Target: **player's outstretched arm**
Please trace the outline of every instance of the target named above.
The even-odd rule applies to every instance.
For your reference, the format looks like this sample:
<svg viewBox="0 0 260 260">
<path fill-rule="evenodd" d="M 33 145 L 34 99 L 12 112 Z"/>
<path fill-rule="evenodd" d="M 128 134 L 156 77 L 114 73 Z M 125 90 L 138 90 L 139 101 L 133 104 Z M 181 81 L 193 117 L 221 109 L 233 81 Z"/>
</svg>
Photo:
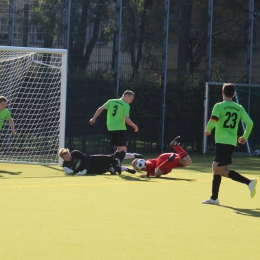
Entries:
<svg viewBox="0 0 260 260">
<path fill-rule="evenodd" d="M 138 133 L 139 128 L 138 130 L 138 126 L 133 123 L 131 119 L 127 116 L 125 116 L 125 121 L 128 125 L 133 127 L 136 133 L 137 131 Z"/>
<path fill-rule="evenodd" d="M 95 122 L 97 117 L 101 114 L 104 109 L 105 111 L 105 106 L 104 105 L 100 107 L 99 107 L 92 118 L 89 120 L 89 122 L 92 126 Z"/>
<path fill-rule="evenodd" d="M 12 134 L 16 134 L 16 131 L 14 127 L 14 122 L 12 118 L 11 119 L 10 117 L 9 122 L 11 129 Z"/>
</svg>

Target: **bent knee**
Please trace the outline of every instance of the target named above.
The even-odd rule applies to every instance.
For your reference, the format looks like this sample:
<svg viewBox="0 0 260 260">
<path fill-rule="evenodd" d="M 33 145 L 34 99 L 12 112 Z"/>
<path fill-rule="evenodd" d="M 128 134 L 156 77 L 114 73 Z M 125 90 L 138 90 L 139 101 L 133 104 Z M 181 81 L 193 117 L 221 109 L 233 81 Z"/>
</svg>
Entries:
<svg viewBox="0 0 260 260">
<path fill-rule="evenodd" d="M 183 157 L 180 162 L 181 166 L 185 166 L 183 167 L 188 166 L 192 163 L 192 161 L 191 159 L 188 154 L 187 156 Z"/>
<path fill-rule="evenodd" d="M 218 167 L 217 163 L 214 161 L 212 165 L 213 173 L 216 174 L 226 177 L 228 177 L 229 170 L 228 166 L 222 166 Z"/>
<path fill-rule="evenodd" d="M 155 177 L 158 178 L 163 174 L 163 171 L 158 168 L 156 168 L 154 174 Z"/>
<path fill-rule="evenodd" d="M 186 159 L 185 166 L 190 166 L 188 165 L 192 164 L 192 161 L 189 157 L 187 161 Z"/>
</svg>

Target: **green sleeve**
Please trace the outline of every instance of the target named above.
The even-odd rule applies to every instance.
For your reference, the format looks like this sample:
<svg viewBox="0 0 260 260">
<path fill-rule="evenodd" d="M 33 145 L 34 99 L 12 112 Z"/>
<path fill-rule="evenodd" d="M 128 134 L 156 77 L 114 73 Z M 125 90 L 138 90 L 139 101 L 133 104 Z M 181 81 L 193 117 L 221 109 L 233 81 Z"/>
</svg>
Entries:
<svg viewBox="0 0 260 260">
<path fill-rule="evenodd" d="M 246 128 L 243 135 L 243 138 L 248 139 L 251 133 L 253 126 L 253 122 L 252 120 L 246 112 L 247 111 L 243 111 L 242 116 L 242 118 L 241 118 L 244 122 L 246 124 Z"/>
<path fill-rule="evenodd" d="M 6 118 L 7 120 L 11 119 L 11 114 L 9 110 L 7 108 L 6 111 Z"/>
<path fill-rule="evenodd" d="M 216 123 L 215 121 L 209 120 L 206 127 L 206 132 L 209 132 L 210 133 L 214 127 L 215 127 Z"/>
<path fill-rule="evenodd" d="M 216 126 L 220 112 L 219 113 L 219 108 L 218 104 L 215 104 L 212 110 L 211 117 L 207 124 L 206 128 L 206 132 L 211 132 L 212 129 Z"/>
</svg>

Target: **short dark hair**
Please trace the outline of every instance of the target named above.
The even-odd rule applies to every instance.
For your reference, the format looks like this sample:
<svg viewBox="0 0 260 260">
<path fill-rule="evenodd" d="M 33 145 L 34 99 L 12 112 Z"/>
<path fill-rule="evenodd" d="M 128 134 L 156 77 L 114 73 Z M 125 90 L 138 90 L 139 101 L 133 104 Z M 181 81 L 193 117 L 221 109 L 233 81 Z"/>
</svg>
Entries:
<svg viewBox="0 0 260 260">
<path fill-rule="evenodd" d="M 232 83 L 227 83 L 223 84 L 223 86 L 222 91 L 226 97 L 232 98 L 234 96 L 235 92 L 235 85 Z"/>
</svg>

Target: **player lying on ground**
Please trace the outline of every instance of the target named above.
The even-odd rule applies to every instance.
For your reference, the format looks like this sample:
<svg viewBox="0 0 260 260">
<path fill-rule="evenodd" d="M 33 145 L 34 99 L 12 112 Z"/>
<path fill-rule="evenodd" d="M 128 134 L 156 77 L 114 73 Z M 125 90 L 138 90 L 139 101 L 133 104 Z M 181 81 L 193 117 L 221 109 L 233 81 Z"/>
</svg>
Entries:
<svg viewBox="0 0 260 260">
<path fill-rule="evenodd" d="M 71 152 L 66 148 L 61 148 L 58 153 L 58 156 L 64 160 L 62 165 L 63 171 L 67 174 L 86 175 L 87 173 L 92 174 L 101 174 L 109 172 L 113 175 L 117 173 L 120 175 L 122 171 L 126 171 L 134 174 L 136 171 L 123 166 L 121 166 L 120 160 L 114 157 L 114 155 L 102 155 L 104 154 L 96 155 L 85 155 L 79 151 L 75 150 Z M 137 155 L 140 156 L 142 155 Z"/>
<path fill-rule="evenodd" d="M 147 172 L 147 174 L 145 175 L 141 175 L 141 177 L 147 178 L 151 176 L 160 177 L 161 175 L 165 175 L 169 173 L 170 173 L 173 168 L 189 166 L 192 162 L 189 156 L 185 150 L 180 146 L 179 142 L 180 136 L 178 136 L 172 141 L 170 145 L 178 152 L 176 153 L 164 153 L 160 155 L 155 159 L 150 159 L 146 160 L 142 168 L 143 159 L 136 159 L 132 161 L 132 165 L 134 169 L 138 171 L 142 170 Z"/>
</svg>

